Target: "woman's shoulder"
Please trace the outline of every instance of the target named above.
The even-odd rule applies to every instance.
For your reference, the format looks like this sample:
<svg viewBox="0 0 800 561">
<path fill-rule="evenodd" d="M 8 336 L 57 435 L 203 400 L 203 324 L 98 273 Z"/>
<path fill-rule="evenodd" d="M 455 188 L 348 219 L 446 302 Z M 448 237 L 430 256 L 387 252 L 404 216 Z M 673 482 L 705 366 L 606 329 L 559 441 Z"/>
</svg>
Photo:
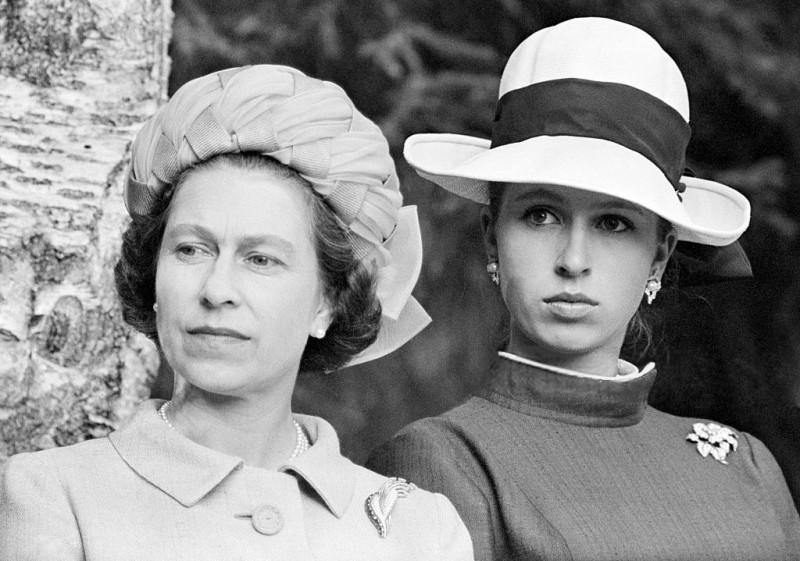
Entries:
<svg viewBox="0 0 800 561">
<path fill-rule="evenodd" d="M 10 457 L 0 465 L 0 471 L 5 475 L 9 474 L 13 475 L 30 472 L 63 472 L 82 467 L 89 469 L 96 467 L 97 462 L 110 457 L 114 450 L 107 437 L 88 440 L 70 445 L 29 452 L 18 453 Z"/>
<path fill-rule="evenodd" d="M 98 468 L 114 454 L 107 438 L 100 438 L 67 446 L 13 455 L 0 465 L 0 506 L 13 512 L 27 512 L 40 507 L 42 503 L 47 503 L 49 511 L 63 513 L 69 512 L 69 497 L 75 494 L 81 487 L 92 484 L 96 479 Z"/>
<path fill-rule="evenodd" d="M 122 427 L 106 436 L 87 440 L 69 445 L 13 455 L 0 465 L 0 472 L 3 478 L 32 477 L 54 477 L 63 481 L 67 484 L 72 481 L 80 482 L 82 486 L 98 479 L 99 474 L 107 469 L 115 473 L 124 465 L 112 441 L 113 437 L 132 423 L 133 419 L 129 419 Z M 149 402 L 144 402 L 138 406 L 134 416 L 141 415 Z M 86 474 L 93 474 L 92 478 L 87 478 Z"/>
<path fill-rule="evenodd" d="M 436 416 L 426 417 L 413 421 L 399 430 L 389 441 L 395 443 L 434 440 L 439 441 L 444 437 L 460 434 L 462 435 L 478 431 L 484 426 L 487 419 L 492 417 L 496 412 L 492 411 L 494 405 L 480 397 L 473 396 L 457 406 Z"/>
<path fill-rule="evenodd" d="M 334 428 L 324 419 L 306 415 L 296 415 L 302 425 L 308 429 L 314 441 L 312 448 L 297 460 L 296 467 L 318 492 L 322 491 L 323 496 L 340 482 L 347 482 L 348 512 L 352 509 L 357 519 L 361 519 L 366 511 L 371 514 L 373 524 L 377 524 L 381 516 L 380 510 L 386 508 L 391 510 L 392 524 L 413 532 L 428 536 L 442 532 L 450 532 L 453 527 L 463 526 L 450 501 L 441 494 L 430 492 L 422 485 L 415 485 L 416 481 L 402 479 L 402 474 L 389 472 L 382 474 L 371 469 L 357 464 L 341 454 Z M 320 473 L 321 465 L 325 465 L 324 472 Z M 387 517 L 390 512 L 383 512 Z"/>
<path fill-rule="evenodd" d="M 383 497 L 396 496 L 403 500 L 398 500 L 397 506 L 406 509 L 415 511 L 420 521 L 428 517 L 428 523 L 435 520 L 440 514 L 440 510 L 448 510 L 449 500 L 442 495 L 419 487 L 412 481 L 390 473 L 381 474 L 366 467 L 354 464 L 353 471 L 356 483 L 355 492 L 355 497 L 370 497 L 374 495 L 379 498 L 383 492 Z"/>
<path fill-rule="evenodd" d="M 373 451 L 366 464 L 368 468 L 387 475 L 406 477 L 418 483 L 423 487 L 443 494 L 460 505 L 463 496 L 482 495 L 490 486 L 482 463 L 492 438 L 483 430 L 488 419 L 483 419 L 480 410 L 481 404 L 471 400 L 463 405 L 440 416 L 418 420 L 405 427 Z"/>
<path fill-rule="evenodd" d="M 728 436 L 732 439 L 738 441 L 737 446 L 742 445 L 749 451 L 751 445 L 758 440 L 752 435 L 737 428 L 718 421 L 702 417 L 678 415 L 662 411 L 648 405 L 645 415 L 644 421 L 650 424 L 654 429 L 666 434 L 680 434 L 687 438 L 691 433 L 706 439 L 706 435 L 718 437 Z"/>
<path fill-rule="evenodd" d="M 763 517 L 774 516 L 795 551 L 800 545 L 800 519 L 781 468 L 765 444 L 756 436 L 712 420 L 702 418 L 680 417 L 652 409 L 647 414 L 660 426 L 674 432 L 673 436 L 684 440 L 683 453 L 690 455 L 694 466 L 701 465 L 708 470 L 717 469 L 712 473 L 714 480 L 736 489 L 731 496 L 749 497 L 748 509 Z M 684 456 L 687 464 L 691 461 Z"/>
<path fill-rule="evenodd" d="M 0 465 L 0 559 L 83 559 L 80 535 L 72 508 L 69 485 L 61 470 L 65 460 L 69 463 L 85 456 L 78 451 L 96 449 L 97 444 L 82 443 L 73 446 L 29 453 L 21 453 L 13 456 Z M 86 471 L 83 478 L 90 478 L 92 472 Z"/>
<path fill-rule="evenodd" d="M 390 475 L 382 475 L 365 467 L 354 465 L 354 472 L 356 481 L 355 500 L 364 502 L 363 507 L 378 532 L 392 532 L 429 549 L 429 554 L 438 548 L 447 559 L 472 559 L 472 545 L 467 529 L 450 500 L 442 494 L 426 490 L 409 481 Z"/>
<path fill-rule="evenodd" d="M 754 435 L 717 421 L 705 418 L 678 416 L 649 407 L 646 416 L 662 436 L 669 441 L 681 442 L 688 451 L 706 457 L 711 458 L 730 466 L 734 469 L 745 470 L 759 478 L 782 478 L 782 473 L 773 456 L 764 443 Z"/>
<path fill-rule="evenodd" d="M 373 452 L 371 459 L 381 455 L 420 457 L 433 461 L 445 461 L 454 456 L 461 456 L 465 450 L 481 447 L 485 437 L 487 423 L 496 423 L 496 412 L 492 410 L 494 405 L 479 397 L 472 397 L 462 404 L 440 415 L 416 420 L 402 428 Z"/>
<path fill-rule="evenodd" d="M 59 502 L 58 496 L 63 496 L 63 500 L 84 488 L 100 484 L 102 466 L 114 461 L 115 454 L 107 438 L 100 438 L 62 447 L 22 453 L 12 456 L 0 465 L 0 503 L 5 502 L 12 503 L 16 501 L 35 504 L 38 496 L 54 505 Z"/>
</svg>

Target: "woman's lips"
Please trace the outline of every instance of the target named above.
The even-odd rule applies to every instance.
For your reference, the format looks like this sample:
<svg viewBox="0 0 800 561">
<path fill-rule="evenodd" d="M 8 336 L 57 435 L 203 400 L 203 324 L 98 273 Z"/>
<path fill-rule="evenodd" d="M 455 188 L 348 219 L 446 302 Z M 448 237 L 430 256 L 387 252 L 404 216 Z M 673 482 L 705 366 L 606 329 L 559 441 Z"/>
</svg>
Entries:
<svg viewBox="0 0 800 561">
<path fill-rule="evenodd" d="M 203 354 L 221 352 L 227 352 L 226 349 L 231 349 L 238 348 L 251 339 L 244 334 L 233 329 L 220 327 L 202 326 L 186 330 L 189 337 L 187 341 L 188 346 L 187 349 L 193 349 L 193 352 Z"/>
<path fill-rule="evenodd" d="M 591 313 L 595 307 L 600 303 L 581 293 L 565 293 L 546 298 L 543 300 L 553 314 L 562 318 L 569 319 L 580 319 Z"/>
<path fill-rule="evenodd" d="M 202 326 L 195 328 L 191 328 L 186 331 L 190 334 L 194 335 L 218 337 L 225 337 L 244 340 L 251 338 L 233 329 L 221 327 Z"/>
<path fill-rule="evenodd" d="M 598 305 L 598 302 L 581 293 L 571 292 L 563 292 L 544 299 L 544 302 L 549 303 L 557 302 L 574 303 L 585 303 L 594 306 Z"/>
</svg>

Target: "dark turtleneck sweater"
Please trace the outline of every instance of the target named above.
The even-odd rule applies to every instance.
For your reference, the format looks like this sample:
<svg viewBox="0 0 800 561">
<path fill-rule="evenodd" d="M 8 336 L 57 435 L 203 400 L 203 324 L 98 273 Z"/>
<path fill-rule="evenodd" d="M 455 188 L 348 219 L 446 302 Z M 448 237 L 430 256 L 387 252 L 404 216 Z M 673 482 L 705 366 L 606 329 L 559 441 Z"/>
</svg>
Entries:
<svg viewBox="0 0 800 561">
<path fill-rule="evenodd" d="M 374 452 L 367 465 L 375 471 L 407 478 L 423 488 L 445 494 L 453 502 L 470 531 L 477 560 L 679 560 L 772 561 L 800 559 L 800 521 L 778 464 L 761 442 L 748 434 L 738 433 L 738 450 L 728 452 L 724 463 L 698 452 L 698 444 L 687 439 L 695 423 L 707 421 L 671 416 L 647 406 L 646 399 L 656 375 L 652 368 L 639 372 L 631 365 L 620 361 L 621 377 L 605 378 L 542 369 L 509 356 L 497 358 L 490 383 L 463 405 L 443 415 L 414 422 Z"/>
</svg>

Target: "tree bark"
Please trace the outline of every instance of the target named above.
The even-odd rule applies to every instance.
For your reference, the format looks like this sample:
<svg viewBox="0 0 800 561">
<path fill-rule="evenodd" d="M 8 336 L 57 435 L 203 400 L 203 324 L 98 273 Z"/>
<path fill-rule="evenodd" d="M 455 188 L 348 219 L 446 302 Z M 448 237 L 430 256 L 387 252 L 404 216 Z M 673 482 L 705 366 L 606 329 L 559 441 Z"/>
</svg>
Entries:
<svg viewBox="0 0 800 561">
<path fill-rule="evenodd" d="M 172 17 L 170 0 L 0 0 L 0 201 L 0 461 L 13 453 L 69 444 L 107 434 L 128 417 L 136 403 L 147 396 L 159 364 L 155 346 L 123 322 L 114 287 L 113 273 L 127 216 L 122 199 L 122 181 L 133 135 L 166 95 L 169 61 L 167 53 Z"/>
</svg>

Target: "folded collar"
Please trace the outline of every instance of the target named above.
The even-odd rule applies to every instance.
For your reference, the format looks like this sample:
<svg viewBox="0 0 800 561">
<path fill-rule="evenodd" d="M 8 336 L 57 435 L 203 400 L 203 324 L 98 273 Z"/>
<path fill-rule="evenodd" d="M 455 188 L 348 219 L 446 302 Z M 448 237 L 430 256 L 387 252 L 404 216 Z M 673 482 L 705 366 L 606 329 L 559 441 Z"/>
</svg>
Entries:
<svg viewBox="0 0 800 561">
<path fill-rule="evenodd" d="M 639 423 L 645 414 L 648 394 L 655 380 L 656 371 L 652 362 L 640 371 L 633 365 L 622 360 L 618 361 L 618 377 L 605 377 L 586 374 L 541 364 L 509 353 L 500 353 L 492 368 L 492 376 L 485 387 L 475 394 L 504 407 L 529 415 L 585 426 L 610 427 L 630 426 Z"/>
<path fill-rule="evenodd" d="M 306 452 L 281 467 L 279 471 L 292 472 L 303 478 L 316 492 L 335 516 L 342 517 L 350 504 L 354 495 L 357 473 L 357 468 L 350 460 L 341 455 L 338 438 L 334 428 L 322 418 L 304 415 L 294 414 L 295 418 L 305 430 L 312 445 Z"/>
<path fill-rule="evenodd" d="M 243 459 L 222 453 L 193 442 L 165 424 L 157 412 L 163 400 L 148 400 L 140 405 L 126 425 L 109 435 L 109 440 L 122 458 L 136 473 L 187 507 L 194 506 L 235 470 L 244 464 Z M 354 464 L 341 455 L 337 436 L 332 426 L 321 418 L 303 415 L 294 416 L 307 432 L 312 446 L 298 458 L 282 466 L 279 471 L 292 472 L 306 481 L 335 516 L 342 517 L 352 500 L 357 475 Z"/>
</svg>

